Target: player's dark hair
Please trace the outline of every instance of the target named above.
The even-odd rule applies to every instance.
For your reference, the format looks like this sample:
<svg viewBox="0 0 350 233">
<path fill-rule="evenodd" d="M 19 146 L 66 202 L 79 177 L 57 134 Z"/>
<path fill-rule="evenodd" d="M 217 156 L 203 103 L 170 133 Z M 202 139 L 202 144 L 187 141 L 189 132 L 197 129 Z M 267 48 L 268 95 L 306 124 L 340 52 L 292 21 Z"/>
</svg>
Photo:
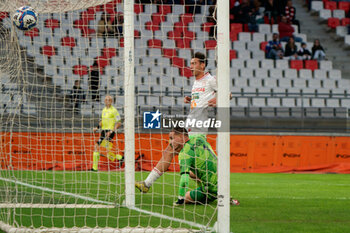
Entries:
<svg viewBox="0 0 350 233">
<path fill-rule="evenodd" d="M 186 128 L 178 126 L 174 126 L 176 127 L 173 127 L 172 131 L 178 134 L 185 134 L 183 135 L 188 136 L 188 132 L 187 132 Z"/>
<path fill-rule="evenodd" d="M 193 58 L 195 58 L 199 59 L 200 62 L 205 64 L 206 67 L 208 62 L 206 58 L 206 57 L 203 53 L 199 52 L 197 52 L 195 53 Z"/>
</svg>

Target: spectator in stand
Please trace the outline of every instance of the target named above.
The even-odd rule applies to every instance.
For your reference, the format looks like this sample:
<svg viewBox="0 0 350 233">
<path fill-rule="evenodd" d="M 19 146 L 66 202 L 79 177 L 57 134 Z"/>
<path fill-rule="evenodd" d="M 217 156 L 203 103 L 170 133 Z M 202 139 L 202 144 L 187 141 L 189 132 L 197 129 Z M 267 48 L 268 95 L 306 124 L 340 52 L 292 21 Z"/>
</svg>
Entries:
<svg viewBox="0 0 350 233">
<path fill-rule="evenodd" d="M 74 83 L 74 85 L 71 94 L 72 97 L 73 111 L 75 114 L 79 114 L 80 110 L 80 104 L 85 101 L 85 96 L 84 91 L 80 86 L 80 80 L 76 80 Z"/>
<path fill-rule="evenodd" d="M 262 15 L 260 15 L 259 6 L 255 5 L 254 6 L 249 13 L 249 17 L 248 28 L 250 32 L 258 32 L 258 24 L 263 23 L 264 23 L 264 21 Z"/>
<path fill-rule="evenodd" d="M 267 16 L 269 19 L 270 23 L 272 23 L 271 21 L 272 17 L 273 19 L 276 24 L 277 20 L 277 16 L 279 16 L 279 13 L 275 3 L 274 4 L 274 0 L 266 0 L 264 5 L 265 11 L 264 10 L 265 16 Z"/>
<path fill-rule="evenodd" d="M 207 22 L 212 23 L 214 23 L 214 26 L 211 27 L 209 33 L 209 37 L 214 38 L 216 37 L 216 7 L 214 6 L 210 6 L 209 9 L 209 15 L 207 17 Z"/>
<path fill-rule="evenodd" d="M 281 39 L 279 40 L 286 42 L 288 42 L 290 37 L 293 37 L 296 42 L 302 42 L 302 39 L 293 35 L 294 31 L 294 29 L 291 24 L 291 22 L 289 22 L 288 23 L 286 15 L 281 17 L 281 21 L 278 25 L 278 29 L 279 33 Z"/>
<path fill-rule="evenodd" d="M 236 23 L 240 23 L 245 24 L 249 23 L 251 8 L 249 0 L 242 0 L 242 2 L 236 1 L 235 5 L 231 10 L 231 14 L 235 15 L 234 16 L 233 22 Z"/>
<path fill-rule="evenodd" d="M 188 9 L 187 13 L 196 14 L 201 14 L 201 5 L 214 5 L 216 1 L 212 0 L 185 0 L 185 4 L 188 5 Z"/>
<path fill-rule="evenodd" d="M 101 18 L 98 22 L 98 26 L 97 35 L 99 37 L 106 37 L 110 35 L 110 34 L 114 34 L 114 30 L 110 17 L 107 13 L 103 12 L 101 16 Z"/>
<path fill-rule="evenodd" d="M 314 39 L 314 44 L 312 48 L 312 59 L 317 60 L 324 60 L 325 58 L 325 52 L 318 39 L 316 39 L 315 41 Z"/>
<path fill-rule="evenodd" d="M 276 32 L 275 34 L 274 32 L 272 40 L 269 41 L 265 49 L 266 57 L 266 58 L 273 59 L 283 59 L 283 49 L 281 44 L 279 40 L 279 36 Z"/>
<path fill-rule="evenodd" d="M 100 71 L 97 60 L 96 59 L 90 69 L 89 74 L 89 88 L 91 95 L 92 100 L 99 101 L 99 93 L 100 75 Z"/>
<path fill-rule="evenodd" d="M 115 18 L 113 22 L 113 36 L 117 38 L 123 36 L 123 25 L 124 21 L 123 14 L 121 13 L 116 13 Z"/>
<path fill-rule="evenodd" d="M 301 47 L 298 52 L 297 55 L 298 53 L 298 59 L 301 60 L 310 60 L 312 56 L 311 57 L 311 53 L 307 47 L 307 44 L 303 42 L 302 44 L 301 42 Z"/>
<path fill-rule="evenodd" d="M 285 50 L 284 57 L 287 59 L 294 60 L 298 59 L 297 48 L 296 43 L 295 45 L 295 41 L 293 37 L 290 37 L 288 42 L 285 46 Z"/>
<path fill-rule="evenodd" d="M 286 8 L 285 6 L 285 11 L 284 13 L 287 19 L 287 21 L 292 23 L 293 24 L 298 26 L 298 33 L 300 33 L 300 25 L 299 20 L 296 20 L 296 10 L 294 6 L 293 8 L 293 4 L 292 0 L 288 0 L 287 3 Z"/>
</svg>

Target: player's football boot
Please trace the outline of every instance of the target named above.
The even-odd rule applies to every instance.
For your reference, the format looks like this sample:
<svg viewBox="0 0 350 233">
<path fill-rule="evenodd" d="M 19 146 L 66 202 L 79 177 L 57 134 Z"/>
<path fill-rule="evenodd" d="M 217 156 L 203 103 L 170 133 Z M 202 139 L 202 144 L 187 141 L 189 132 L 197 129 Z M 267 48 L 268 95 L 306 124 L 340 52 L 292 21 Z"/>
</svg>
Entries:
<svg viewBox="0 0 350 233">
<path fill-rule="evenodd" d="M 236 206 L 240 205 L 240 202 L 239 201 L 232 198 L 230 198 L 230 205 L 238 205 Z"/>
<path fill-rule="evenodd" d="M 146 186 L 144 181 L 136 181 L 135 183 L 135 187 L 141 191 L 143 193 L 147 193 L 149 191 L 149 187 Z"/>
<path fill-rule="evenodd" d="M 182 199 L 178 198 L 178 200 L 172 204 L 175 206 L 179 206 L 184 204 L 184 198 L 180 198 Z"/>
</svg>

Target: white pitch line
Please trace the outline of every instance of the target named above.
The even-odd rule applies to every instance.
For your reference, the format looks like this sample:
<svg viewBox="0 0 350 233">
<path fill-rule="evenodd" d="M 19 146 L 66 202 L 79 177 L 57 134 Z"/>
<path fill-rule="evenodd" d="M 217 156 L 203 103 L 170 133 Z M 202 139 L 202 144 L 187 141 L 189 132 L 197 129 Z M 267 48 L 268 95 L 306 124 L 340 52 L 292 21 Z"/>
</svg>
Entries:
<svg viewBox="0 0 350 233">
<path fill-rule="evenodd" d="M 350 200 L 350 197 L 317 197 L 313 196 L 309 197 L 303 197 L 289 196 L 291 197 L 285 196 L 273 196 L 265 197 L 253 196 L 251 197 L 243 197 L 246 199 L 285 199 L 302 200 L 312 200 L 319 199 L 336 200 Z"/>
<path fill-rule="evenodd" d="M 64 209 L 71 208 L 115 208 L 115 206 L 113 205 L 92 204 L 39 204 L 21 203 L 0 203 L 0 208 L 66 208 Z"/>
<path fill-rule="evenodd" d="M 84 196 L 77 194 L 62 191 L 54 190 L 49 188 L 38 186 L 33 185 L 19 181 L 0 177 L 0 180 L 17 184 L 28 187 L 38 189 L 44 191 L 60 194 L 68 196 L 71 196 L 80 199 L 97 203 L 109 205 L 116 205 L 115 203 L 111 202 L 103 201 L 96 199 Z"/>
<path fill-rule="evenodd" d="M 203 230 L 210 230 L 211 233 L 212 229 L 200 224 L 192 222 L 185 220 L 172 217 L 171 217 L 157 213 L 152 212 L 135 207 L 128 207 L 129 209 L 144 213 L 157 217 L 162 218 L 173 221 L 184 223 L 189 225 L 192 226 L 199 228 Z"/>
<path fill-rule="evenodd" d="M 19 181 L 9 179 L 0 177 L 0 180 L 17 184 L 28 187 L 50 192 L 71 196 L 84 200 L 90 201 L 107 205 L 102 208 L 107 208 L 111 205 L 113 205 L 113 207 L 120 207 L 120 205 L 111 202 L 103 201 L 96 199 L 76 194 L 62 191 L 54 190 L 49 188 L 38 186 L 33 185 Z M 208 229 L 208 227 L 200 224 L 173 217 L 168 217 L 170 216 L 160 214 L 134 207 L 122 206 L 132 210 L 150 215 L 164 219 L 184 223 L 189 225 L 195 227 L 202 229 Z M 19 203 L 18 202 L 18 207 L 26 208 L 28 207 L 23 207 L 23 204 Z M 89 204 L 85 204 L 83 208 L 85 208 L 89 207 Z M 27 208 L 34 208 L 32 203 L 29 205 L 32 206 Z M 57 205 L 52 205 L 56 208 L 58 208 Z M 9 207 L 7 204 L 7 208 L 11 208 L 13 207 Z M 43 207 L 39 207 L 37 208 L 41 208 Z M 64 208 L 66 207 L 61 207 Z M 79 207 L 74 207 L 77 208 Z M 210 227 L 209 230 L 211 229 Z"/>
</svg>

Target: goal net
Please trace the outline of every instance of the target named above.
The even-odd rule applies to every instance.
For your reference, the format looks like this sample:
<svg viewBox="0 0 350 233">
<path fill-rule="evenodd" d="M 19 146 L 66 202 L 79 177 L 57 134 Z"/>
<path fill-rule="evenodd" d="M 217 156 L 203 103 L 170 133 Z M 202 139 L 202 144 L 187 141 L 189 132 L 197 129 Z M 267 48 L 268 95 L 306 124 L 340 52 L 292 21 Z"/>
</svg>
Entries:
<svg viewBox="0 0 350 233">
<path fill-rule="evenodd" d="M 66 1 L 35 0 L 29 1 L 2 1 L 0 28 L 0 82 L 0 115 L 1 119 L 0 142 L 0 229 L 7 231 L 15 230 L 30 231 L 67 231 L 120 232 L 183 232 L 212 231 L 217 218 L 217 201 L 200 205 L 189 204 L 178 206 L 173 205 L 179 197 L 180 169 L 178 157 L 174 157 L 168 170 L 151 187 L 147 194 L 134 189 L 134 180 L 139 181 L 145 180 L 162 156 L 162 152 L 168 145 L 171 120 L 185 119 L 191 110 L 190 104 L 184 104 L 184 96 L 190 96 L 194 79 L 190 66 L 191 59 L 196 52 L 203 52 L 209 61 L 205 70 L 216 76 L 216 19 L 214 15 L 216 8 L 209 0 L 202 4 L 186 4 L 182 1 L 171 1 L 167 4 L 138 1 L 132 4 L 133 12 L 124 10 L 125 5 L 122 0 Z M 98 126 L 109 96 L 120 115 L 122 123 L 111 141 L 102 140 L 97 143 L 106 125 L 96 131 L 92 129 Z M 38 13 L 37 26 L 30 31 L 20 31 L 14 27 L 10 18 L 13 11 L 23 5 L 32 6 Z M 131 112 L 132 120 L 127 113 L 127 105 L 131 87 L 135 107 Z M 148 116 L 157 112 L 162 114 L 159 118 L 160 129 Z M 206 139 L 216 151 L 216 136 L 210 133 Z M 201 186 L 191 179 L 186 191 L 197 189 Z M 133 132 L 127 136 L 127 127 L 130 123 L 135 126 Z M 134 33 L 134 43 L 130 51 L 128 38 Z M 132 150 L 126 151 L 127 145 L 134 145 Z M 169 127 L 163 126 L 166 119 Z M 109 129 L 103 133 L 110 133 Z"/>
</svg>

